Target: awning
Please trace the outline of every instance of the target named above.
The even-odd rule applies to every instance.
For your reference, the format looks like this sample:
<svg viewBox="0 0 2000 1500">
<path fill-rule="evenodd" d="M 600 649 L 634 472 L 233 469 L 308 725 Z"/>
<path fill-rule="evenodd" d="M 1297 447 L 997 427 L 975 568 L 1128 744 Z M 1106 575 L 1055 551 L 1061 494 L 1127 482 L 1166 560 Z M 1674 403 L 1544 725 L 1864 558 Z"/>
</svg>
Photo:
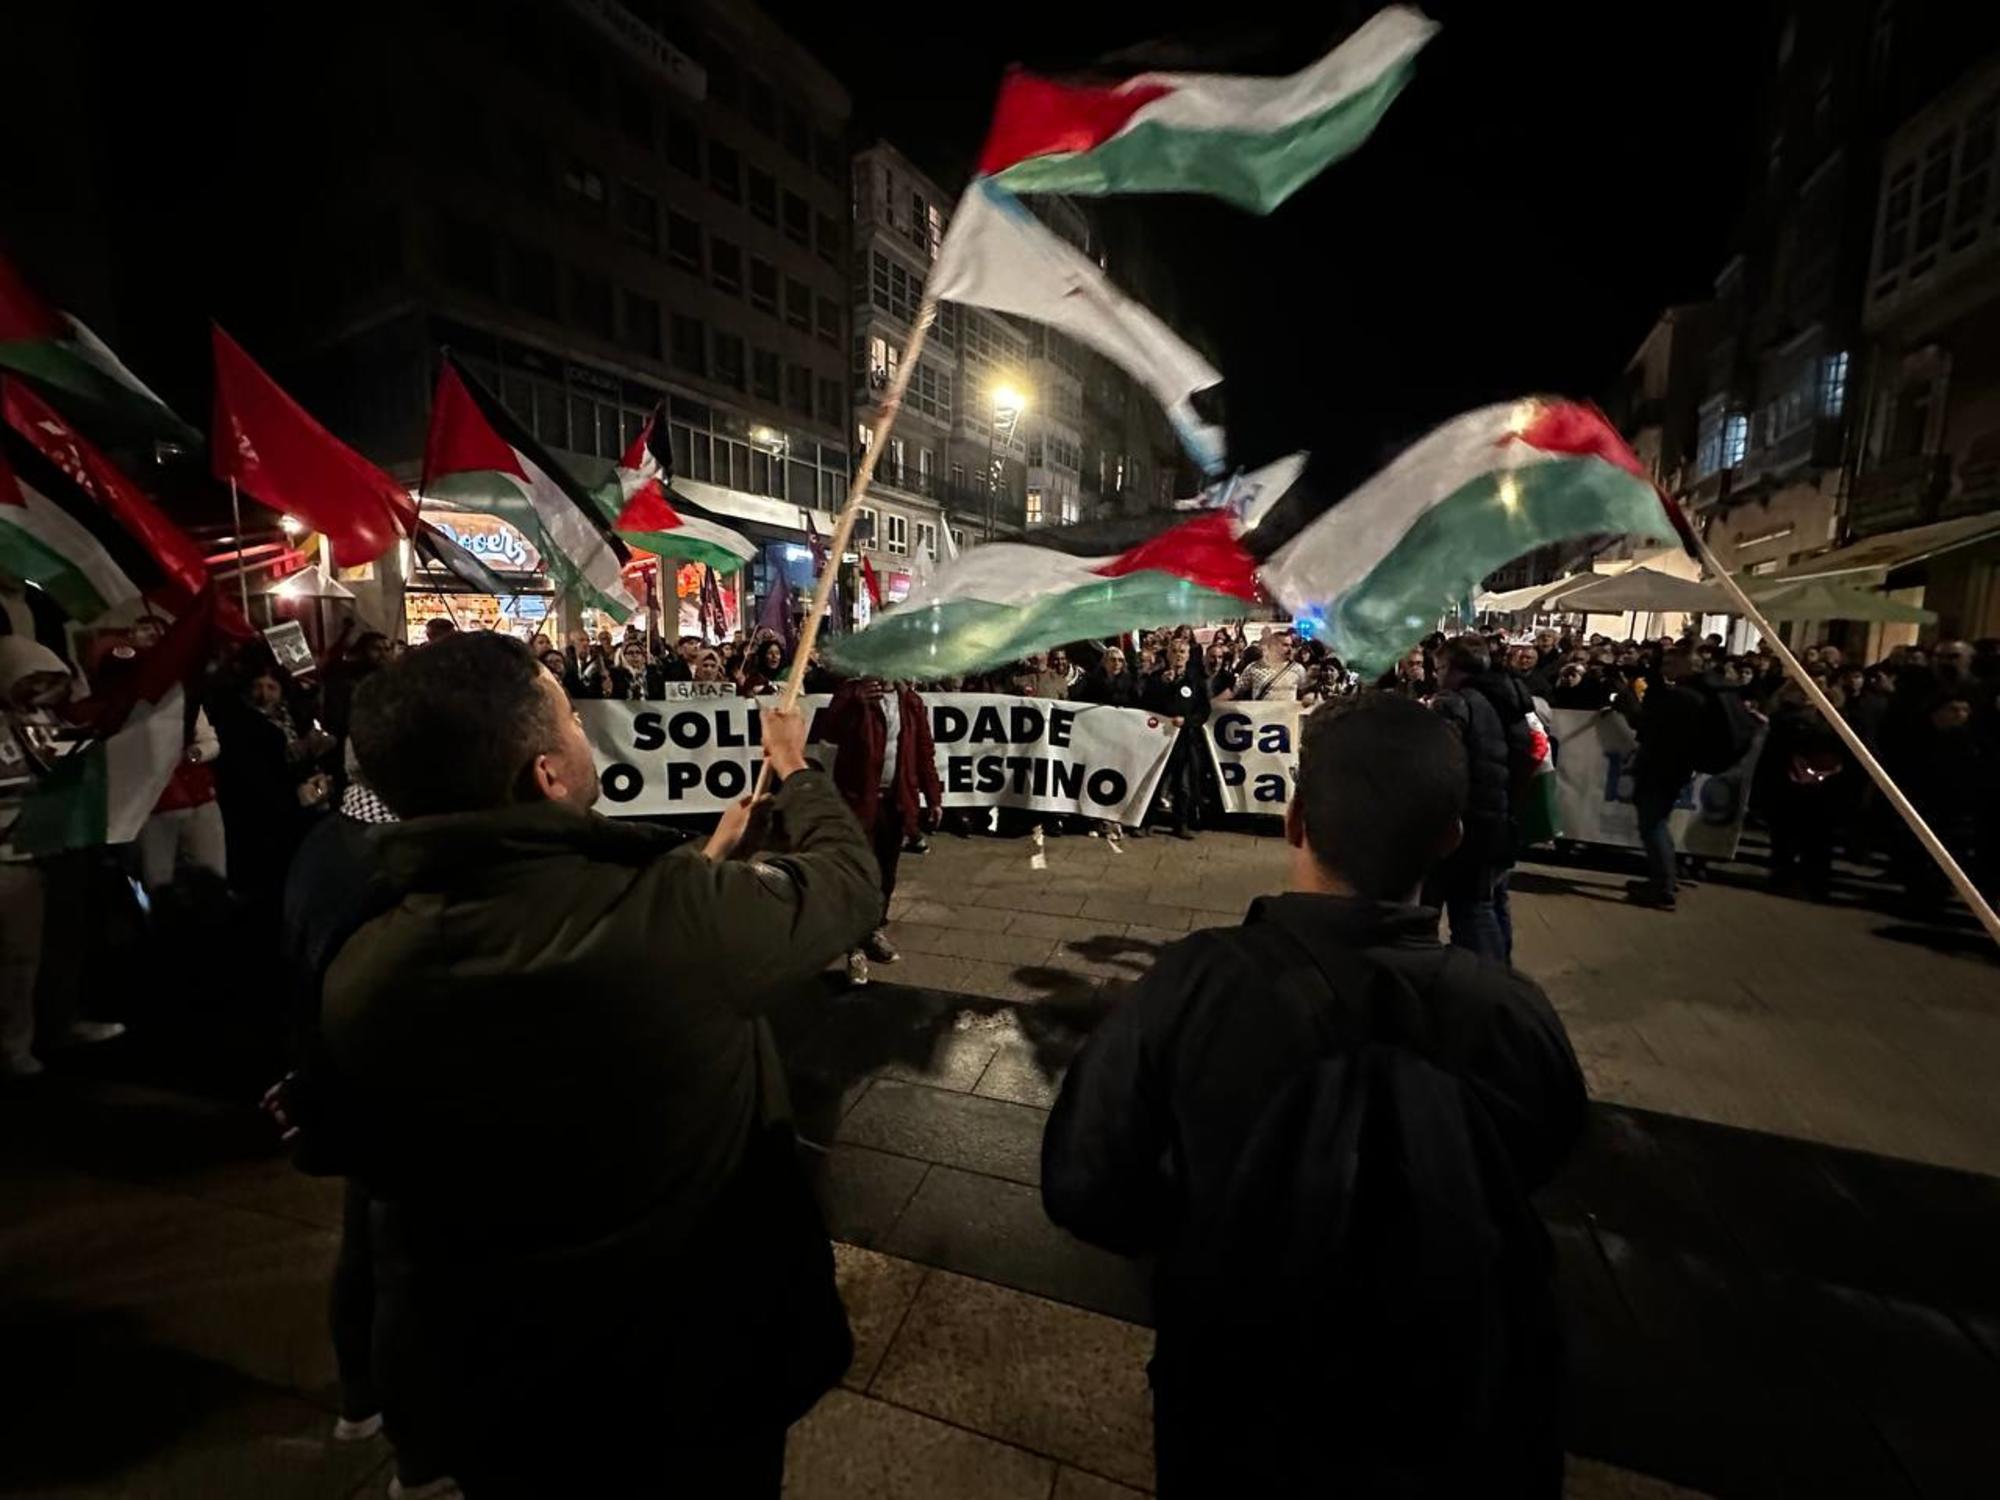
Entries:
<svg viewBox="0 0 2000 1500">
<path fill-rule="evenodd" d="M 1475 599 L 1474 606 L 1478 612 L 1505 613 L 1524 612 L 1565 597 L 1578 589 L 1598 581 L 1597 575 L 1585 573 L 1504 592 L 1482 594 Z"/>
<path fill-rule="evenodd" d="M 1927 560 L 1940 554 L 2000 537 L 2000 511 L 1933 523 L 1875 536 L 1821 555 L 1766 576 L 1762 581 L 1782 581 L 1839 576 L 1843 583 L 1865 587 L 1882 584 L 1892 571 Z"/>
<path fill-rule="evenodd" d="M 1693 581 L 1640 566 L 1625 572 L 1598 579 L 1562 595 L 1561 602 L 1565 612 L 1587 613 L 1624 613 L 1628 612 L 1721 614 L 1734 612 L 1734 605 L 1726 593 L 1715 585 Z"/>
<path fill-rule="evenodd" d="M 1832 620 L 1895 623 L 1933 624 L 1938 620 L 1937 612 L 1901 602 L 1887 595 L 1820 578 L 1773 586 L 1766 579 L 1746 580 L 1759 610 L 1770 620 Z"/>
</svg>

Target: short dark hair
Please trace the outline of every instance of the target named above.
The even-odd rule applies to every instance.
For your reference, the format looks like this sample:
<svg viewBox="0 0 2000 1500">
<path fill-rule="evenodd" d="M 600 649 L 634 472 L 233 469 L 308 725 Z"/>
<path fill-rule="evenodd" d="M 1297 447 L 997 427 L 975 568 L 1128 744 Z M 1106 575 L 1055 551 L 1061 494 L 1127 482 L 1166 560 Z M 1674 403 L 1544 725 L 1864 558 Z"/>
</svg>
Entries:
<svg viewBox="0 0 2000 1500">
<path fill-rule="evenodd" d="M 1491 656 L 1487 643 L 1477 635 L 1462 635 L 1447 642 L 1439 654 L 1438 671 L 1453 670 L 1469 676 L 1481 675 L 1491 669 Z"/>
<path fill-rule="evenodd" d="M 1446 851 L 1465 806 L 1469 778 L 1461 741 L 1439 715 L 1410 698 L 1391 693 L 1369 693 L 1357 699 L 1328 703 L 1310 713 L 1303 726 L 1297 789 L 1308 843 L 1316 859 L 1369 899 L 1404 900 Z"/>
<path fill-rule="evenodd" d="M 402 818 L 491 809 L 519 801 L 527 766 L 552 742 L 555 731 L 544 687 L 546 669 L 525 643 L 505 634 L 457 631 L 415 649 L 367 678 L 356 691 L 349 730 L 358 759 L 375 792 Z"/>
</svg>

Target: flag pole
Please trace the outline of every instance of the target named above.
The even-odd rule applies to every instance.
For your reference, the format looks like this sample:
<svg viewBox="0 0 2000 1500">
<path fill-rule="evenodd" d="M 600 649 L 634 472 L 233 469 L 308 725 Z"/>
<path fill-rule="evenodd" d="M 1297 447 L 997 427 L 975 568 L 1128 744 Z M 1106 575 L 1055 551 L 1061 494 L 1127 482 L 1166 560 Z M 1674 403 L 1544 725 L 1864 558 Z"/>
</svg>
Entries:
<svg viewBox="0 0 2000 1500">
<path fill-rule="evenodd" d="M 246 623 L 251 621 L 247 585 L 247 564 L 244 554 L 245 541 L 238 483 L 233 476 L 229 479 L 237 547 L 239 592 L 240 604 Z"/>
<path fill-rule="evenodd" d="M 1735 578 L 1721 564 L 1703 537 L 1690 525 L 1689 532 L 1705 565 L 1778 656 L 1788 675 L 1803 691 L 1881 791 L 1995 942 L 2000 944 L 2000 915 L 1987 903 L 1961 867 L 1841 713 L 1793 655 Z"/>
<path fill-rule="evenodd" d="M 859 508 L 897 415 L 938 309 L 937 299 L 927 291 L 917 311 L 910 339 L 875 424 L 870 442 L 863 452 L 851 482 L 848 495 L 829 539 L 825 564 L 817 580 L 791 668 L 777 705 L 780 712 L 790 712 L 796 708 L 807 666 Z M 760 794 L 766 790 L 772 774 L 768 759 L 763 762 L 755 791 Z"/>
</svg>

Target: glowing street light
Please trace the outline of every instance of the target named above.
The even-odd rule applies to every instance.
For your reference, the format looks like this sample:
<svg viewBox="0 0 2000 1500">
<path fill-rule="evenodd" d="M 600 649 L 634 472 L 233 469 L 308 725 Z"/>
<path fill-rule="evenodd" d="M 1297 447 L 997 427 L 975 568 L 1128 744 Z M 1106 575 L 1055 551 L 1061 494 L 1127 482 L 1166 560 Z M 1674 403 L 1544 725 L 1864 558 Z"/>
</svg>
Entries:
<svg viewBox="0 0 2000 1500">
<path fill-rule="evenodd" d="M 289 514 L 281 515 L 280 522 L 281 528 L 288 537 L 296 537 L 304 533 L 307 528 L 304 522 Z"/>
</svg>

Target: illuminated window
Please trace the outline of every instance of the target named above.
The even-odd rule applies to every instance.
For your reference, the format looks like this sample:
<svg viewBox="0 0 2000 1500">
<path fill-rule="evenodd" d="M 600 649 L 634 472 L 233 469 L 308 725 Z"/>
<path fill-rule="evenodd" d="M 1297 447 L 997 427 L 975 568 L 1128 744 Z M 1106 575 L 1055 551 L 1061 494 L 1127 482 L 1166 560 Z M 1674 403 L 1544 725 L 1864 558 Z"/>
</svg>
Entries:
<svg viewBox="0 0 2000 1500">
<path fill-rule="evenodd" d="M 1819 405 L 1821 416 L 1837 419 L 1843 413 L 1847 388 L 1849 355 L 1845 352 L 1825 356 L 1820 360 L 1819 381 Z"/>
</svg>

